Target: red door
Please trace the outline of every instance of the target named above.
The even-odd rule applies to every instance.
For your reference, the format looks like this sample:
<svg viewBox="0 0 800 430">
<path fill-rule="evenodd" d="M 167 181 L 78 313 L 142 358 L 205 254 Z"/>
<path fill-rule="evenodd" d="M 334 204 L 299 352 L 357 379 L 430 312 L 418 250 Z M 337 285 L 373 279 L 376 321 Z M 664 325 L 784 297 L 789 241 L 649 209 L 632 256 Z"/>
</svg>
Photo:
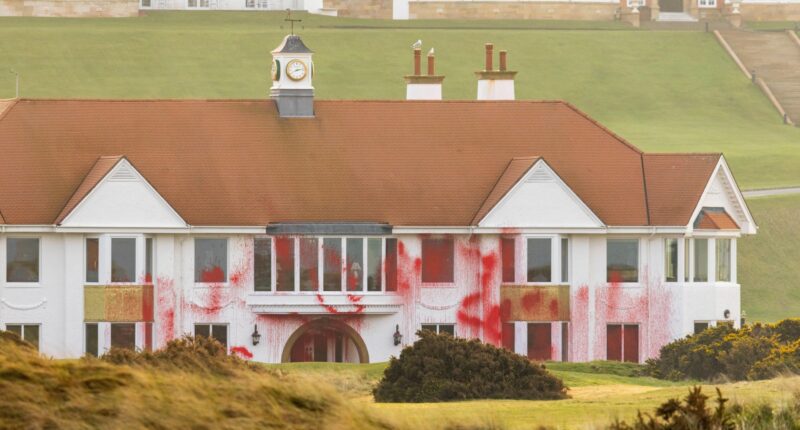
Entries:
<svg viewBox="0 0 800 430">
<path fill-rule="evenodd" d="M 528 323 L 528 358 L 539 361 L 551 360 L 551 323 Z"/>
<path fill-rule="evenodd" d="M 639 329 L 638 325 L 625 325 L 623 329 L 624 361 L 638 363 L 639 361 Z"/>
<path fill-rule="evenodd" d="M 622 326 L 618 324 L 609 324 L 607 327 L 607 360 L 614 361 L 622 361 Z"/>
</svg>

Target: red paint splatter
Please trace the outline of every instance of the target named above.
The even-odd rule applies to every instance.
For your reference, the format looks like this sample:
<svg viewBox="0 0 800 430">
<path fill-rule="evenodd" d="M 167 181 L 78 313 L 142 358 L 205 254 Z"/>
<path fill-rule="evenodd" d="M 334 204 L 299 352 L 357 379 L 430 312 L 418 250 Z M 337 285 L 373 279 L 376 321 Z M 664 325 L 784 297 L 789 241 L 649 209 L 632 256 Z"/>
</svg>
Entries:
<svg viewBox="0 0 800 430">
<path fill-rule="evenodd" d="M 464 296 L 456 313 L 457 322 L 463 327 L 464 333 L 468 336 L 481 338 L 485 342 L 499 346 L 502 341 L 502 314 L 510 314 L 510 303 L 506 304 L 504 310 L 496 301 L 499 286 L 498 271 L 499 258 L 497 249 L 485 255 L 481 253 L 479 239 L 474 235 L 465 244 L 459 243 L 459 254 L 467 271 L 474 271 L 476 280 L 473 292 Z"/>
<path fill-rule="evenodd" d="M 230 352 L 235 355 L 239 356 L 241 358 L 248 360 L 252 359 L 254 355 L 246 347 L 242 346 L 234 346 L 230 348 Z"/>
<path fill-rule="evenodd" d="M 212 266 L 214 267 L 203 269 L 200 278 L 202 283 L 216 283 L 225 282 L 225 276 L 224 272 L 222 268 L 218 266 Z"/>
<path fill-rule="evenodd" d="M 174 280 L 166 277 L 158 277 L 155 284 L 156 292 L 155 290 L 158 312 L 157 323 L 160 335 L 159 346 L 163 346 L 168 342 L 174 339 L 176 298 L 174 288 Z"/>
</svg>

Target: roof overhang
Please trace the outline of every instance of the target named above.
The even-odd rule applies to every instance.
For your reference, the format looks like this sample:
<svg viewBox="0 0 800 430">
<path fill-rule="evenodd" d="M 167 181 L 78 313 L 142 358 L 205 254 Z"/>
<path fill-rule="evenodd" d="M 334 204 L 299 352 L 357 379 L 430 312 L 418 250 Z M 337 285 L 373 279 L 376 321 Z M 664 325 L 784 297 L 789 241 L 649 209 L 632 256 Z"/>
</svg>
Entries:
<svg viewBox="0 0 800 430">
<path fill-rule="evenodd" d="M 372 235 L 376 236 L 392 234 L 392 226 L 384 223 L 373 223 L 365 222 L 343 223 L 339 222 L 329 223 L 308 223 L 304 222 L 292 223 L 282 223 L 270 223 L 266 228 L 266 233 L 270 235 Z"/>
</svg>

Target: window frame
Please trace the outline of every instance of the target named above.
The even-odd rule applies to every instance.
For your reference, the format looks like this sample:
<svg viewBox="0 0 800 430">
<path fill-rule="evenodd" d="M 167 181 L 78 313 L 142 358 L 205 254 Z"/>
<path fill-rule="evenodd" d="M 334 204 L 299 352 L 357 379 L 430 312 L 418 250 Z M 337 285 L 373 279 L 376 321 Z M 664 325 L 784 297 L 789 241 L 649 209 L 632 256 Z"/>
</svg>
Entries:
<svg viewBox="0 0 800 430">
<path fill-rule="evenodd" d="M 44 274 L 42 270 L 43 266 L 42 261 L 44 257 L 43 253 L 42 236 L 34 235 L 10 235 L 3 238 L 2 245 L 2 260 L 3 267 L 1 275 L 6 287 L 11 288 L 39 288 L 43 283 Z M 37 280 L 31 282 L 9 281 L 8 278 L 8 265 L 9 261 L 8 250 L 8 239 L 36 239 L 38 246 L 37 273 Z"/>
<path fill-rule="evenodd" d="M 83 261 L 84 259 L 83 268 L 83 283 L 90 285 L 100 285 L 103 278 L 102 267 L 102 241 L 99 235 L 87 235 L 83 237 Z M 90 239 L 97 240 L 97 281 L 88 281 L 88 242 Z"/>
<path fill-rule="evenodd" d="M 387 275 L 386 255 L 387 239 L 398 240 L 396 236 L 349 235 L 297 236 L 265 235 L 258 235 L 253 238 L 270 239 L 271 254 L 270 258 L 271 272 L 270 289 L 255 291 L 255 280 L 251 293 L 258 294 L 328 295 L 356 294 L 365 295 L 396 294 L 398 291 L 387 291 L 388 280 Z M 317 290 L 300 290 L 300 239 L 313 239 L 317 241 Z M 324 291 L 324 271 L 325 259 L 323 245 L 326 239 L 335 239 L 340 241 L 341 249 L 341 265 L 342 275 L 339 290 Z M 277 290 L 277 254 L 276 249 L 278 240 L 291 240 L 293 245 L 294 283 L 292 290 L 281 291 Z M 359 240 L 362 246 L 361 271 L 361 290 L 347 290 L 347 277 L 344 273 L 347 262 L 347 240 Z M 380 239 L 381 254 L 379 263 L 381 278 L 380 290 L 370 291 L 368 287 L 369 239 Z"/>
<path fill-rule="evenodd" d="M 642 280 L 642 269 L 643 261 L 642 257 L 643 249 L 641 237 L 617 236 L 610 236 L 606 237 L 605 258 L 606 283 L 610 285 L 608 266 L 609 268 L 608 255 L 608 251 L 609 241 L 613 241 L 626 240 L 631 241 L 635 240 L 637 244 L 637 281 L 622 281 L 618 283 L 620 286 L 627 287 L 640 287 Z"/>
<path fill-rule="evenodd" d="M 681 283 L 681 256 L 682 258 L 681 241 L 682 238 L 678 237 L 665 237 L 663 241 L 664 262 L 662 278 L 663 282 L 671 284 Z M 674 241 L 676 249 L 675 259 L 674 263 L 675 267 L 675 280 L 669 280 L 668 273 L 669 262 L 668 255 L 670 248 L 670 241 Z"/>
<path fill-rule="evenodd" d="M 572 258 L 570 236 L 561 234 L 526 234 L 522 236 L 523 247 L 519 252 L 522 254 L 520 258 L 524 266 L 524 284 L 529 285 L 559 285 L 568 284 L 569 280 L 562 279 L 562 250 L 563 240 L 567 239 L 567 254 L 568 270 L 567 274 L 569 279 L 571 272 L 571 268 L 569 262 Z M 550 255 L 551 259 L 550 266 L 550 281 L 528 281 L 528 239 L 550 239 Z"/>
<path fill-rule="evenodd" d="M 4 324 L 4 330 L 9 332 L 8 326 L 21 326 L 21 333 L 20 338 L 25 341 L 31 343 L 25 339 L 25 335 L 26 327 L 32 327 L 34 326 L 38 328 L 38 338 L 36 346 L 36 351 L 41 351 L 42 341 L 42 335 L 43 323 L 21 323 L 12 322 Z"/>
<path fill-rule="evenodd" d="M 209 330 L 209 337 L 213 339 L 213 326 L 222 326 L 225 328 L 226 338 L 226 345 L 225 343 L 226 352 L 230 350 L 231 344 L 231 329 L 230 331 L 231 324 L 222 322 L 197 322 L 192 325 L 192 335 L 197 337 L 197 326 L 207 326 Z"/>
<path fill-rule="evenodd" d="M 193 283 L 196 285 L 206 286 L 211 285 L 221 285 L 225 286 L 229 285 L 231 272 L 231 253 L 232 241 L 230 237 L 226 236 L 199 236 L 193 238 L 192 248 L 191 253 L 193 261 L 192 272 Z M 200 240 L 223 240 L 227 243 L 225 248 L 226 256 L 225 280 L 216 282 L 205 282 L 197 280 L 197 241 Z"/>
<path fill-rule="evenodd" d="M 698 0 L 698 8 L 717 8 L 718 6 L 717 1 L 719 0 Z"/>
<path fill-rule="evenodd" d="M 452 326 L 453 330 L 452 336 L 456 338 L 456 323 L 441 322 L 437 322 L 435 323 L 420 323 L 420 330 L 423 330 L 423 326 L 435 326 L 436 328 L 437 329 L 433 332 L 438 335 L 442 333 L 441 328 L 441 326 Z"/>
<path fill-rule="evenodd" d="M 456 276 L 457 272 L 456 268 L 457 258 L 457 237 L 453 235 L 432 235 L 432 236 L 420 238 L 420 285 L 424 287 L 434 286 L 456 286 Z M 423 244 L 425 240 L 443 240 L 452 242 L 452 280 L 448 281 L 446 280 L 426 281 L 424 278 L 425 268 L 425 259 L 422 254 L 424 246 Z"/>
<path fill-rule="evenodd" d="M 714 282 L 720 284 L 729 284 L 734 283 L 734 259 L 735 245 L 734 247 L 735 239 L 724 237 L 714 238 Z M 727 241 L 728 245 L 727 266 L 728 276 L 728 280 L 721 280 L 720 277 L 720 258 L 719 260 L 720 241 Z"/>
</svg>

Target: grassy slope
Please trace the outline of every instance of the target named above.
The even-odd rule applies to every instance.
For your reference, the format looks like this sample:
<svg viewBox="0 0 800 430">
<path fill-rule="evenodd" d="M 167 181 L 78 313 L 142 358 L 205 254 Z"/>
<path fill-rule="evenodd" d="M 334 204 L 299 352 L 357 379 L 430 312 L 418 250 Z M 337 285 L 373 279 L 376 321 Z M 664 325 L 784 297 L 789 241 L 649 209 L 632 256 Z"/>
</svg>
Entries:
<svg viewBox="0 0 800 430">
<path fill-rule="evenodd" d="M 800 314 L 800 245 L 800 224 L 800 195 L 749 199 L 748 204 L 759 226 L 759 233 L 754 237 L 747 237 L 739 241 L 738 252 L 739 281 L 742 286 L 742 307 L 747 313 L 749 320 L 774 321 L 791 316 L 796 317 Z"/>
<path fill-rule="evenodd" d="M 472 72 L 482 67 L 482 44 L 489 40 L 510 51 L 510 66 L 518 71 L 517 98 L 538 99 L 567 99 L 643 149 L 651 151 L 724 151 L 744 188 L 800 184 L 800 129 L 785 128 L 765 98 L 743 77 L 710 34 L 690 32 L 604 31 L 533 31 L 528 27 L 557 26 L 600 26 L 619 29 L 618 24 L 473 21 L 402 22 L 358 20 L 305 16 L 303 35 L 309 46 L 317 52 L 315 87 L 319 98 L 404 98 L 403 75 L 409 71 L 409 45 L 419 38 L 437 50 L 438 71 L 446 75 L 444 92 L 447 99 L 471 99 L 475 97 L 475 78 Z M 93 20 L 0 18 L 0 69 L 13 68 L 22 73 L 22 95 L 30 97 L 210 98 L 259 98 L 268 95 L 269 52 L 286 32 L 281 13 L 232 13 L 172 12 L 131 19 Z M 0 97 L 13 95 L 13 76 L 0 72 Z"/>
<path fill-rule="evenodd" d="M 547 367 L 569 385 L 572 399 L 561 401 L 475 401 L 448 403 L 399 404 L 376 404 L 371 399 L 370 388 L 379 379 L 387 363 L 356 365 L 324 363 L 297 363 L 271 366 L 290 373 L 300 373 L 332 383 L 363 404 L 376 416 L 406 428 L 433 428 L 458 423 L 462 425 L 495 424 L 507 429 L 528 429 L 543 425 L 574 428 L 605 424 L 617 418 L 630 420 L 638 410 L 650 410 L 666 399 L 686 395 L 688 384 L 632 376 L 638 366 L 624 363 L 593 362 L 589 363 L 548 363 Z M 800 389 L 800 376 L 789 379 L 720 385 L 724 395 L 738 402 L 769 402 L 774 403 L 791 400 L 794 393 Z M 712 395 L 714 387 L 708 386 L 705 391 Z"/>
</svg>

